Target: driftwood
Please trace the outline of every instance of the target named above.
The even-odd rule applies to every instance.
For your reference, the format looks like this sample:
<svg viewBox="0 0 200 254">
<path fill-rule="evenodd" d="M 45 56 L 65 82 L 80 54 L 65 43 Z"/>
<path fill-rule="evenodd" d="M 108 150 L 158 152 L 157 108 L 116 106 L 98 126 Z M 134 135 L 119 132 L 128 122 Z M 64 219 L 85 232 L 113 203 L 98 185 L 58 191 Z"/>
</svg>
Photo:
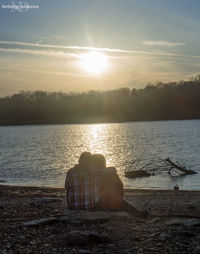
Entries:
<svg viewBox="0 0 200 254">
<path fill-rule="evenodd" d="M 151 157 L 153 158 L 146 158 L 148 159 L 142 158 L 134 159 L 131 163 L 130 161 L 130 166 L 126 168 L 125 173 L 125 177 L 129 178 L 142 177 L 147 177 L 151 175 L 155 175 L 155 172 L 162 173 L 163 171 L 167 171 L 170 176 L 171 174 L 172 169 L 175 169 L 181 172 L 181 176 L 192 174 L 196 174 L 196 172 L 192 170 L 187 169 L 186 167 L 181 165 L 177 162 L 173 162 L 169 157 L 165 159 L 159 158 L 159 157 L 155 155 Z"/>
<path fill-rule="evenodd" d="M 166 158 L 165 161 L 170 167 L 169 171 L 168 169 L 168 174 L 171 174 L 171 170 L 174 168 L 178 169 L 179 170 L 185 174 L 185 175 L 192 174 L 196 174 L 196 172 L 192 170 L 189 170 L 185 167 L 177 164 L 171 161 L 170 158 Z"/>
<path fill-rule="evenodd" d="M 142 170 L 137 170 L 133 171 L 135 170 L 131 171 L 130 170 L 125 172 L 125 176 L 128 178 L 132 178 L 143 177 L 149 177 L 151 174 L 146 171 Z"/>
</svg>

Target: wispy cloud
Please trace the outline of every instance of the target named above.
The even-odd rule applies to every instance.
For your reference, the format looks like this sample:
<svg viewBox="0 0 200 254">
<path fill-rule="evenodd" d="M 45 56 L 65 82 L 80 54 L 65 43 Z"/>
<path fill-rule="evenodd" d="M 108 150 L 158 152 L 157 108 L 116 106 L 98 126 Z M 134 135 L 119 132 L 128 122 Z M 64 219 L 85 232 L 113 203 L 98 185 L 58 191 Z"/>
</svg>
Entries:
<svg viewBox="0 0 200 254">
<path fill-rule="evenodd" d="M 171 47 L 182 46 L 186 45 L 186 43 L 180 42 L 173 42 L 161 40 L 162 41 L 152 41 L 148 40 L 146 41 L 142 41 L 143 46 L 144 45 L 151 46 L 158 46 Z"/>
<path fill-rule="evenodd" d="M 64 37 L 60 35 L 52 35 L 53 38 L 59 39 L 63 39 Z"/>
<path fill-rule="evenodd" d="M 0 66 L 0 70 L 7 71 L 8 71 L 6 76 L 8 77 L 9 75 L 16 71 L 25 72 L 32 72 L 36 73 L 47 74 L 59 76 L 71 76 L 79 78 L 86 78 L 98 80 L 107 81 L 111 81 L 120 82 L 117 80 L 109 79 L 96 76 L 79 73 L 66 72 L 56 71 L 50 71 L 38 69 L 36 68 L 37 69 L 23 67 L 15 65 L 16 66 Z"/>
<path fill-rule="evenodd" d="M 72 46 L 54 45 L 49 44 L 31 43 L 27 42 L 9 41 L 0 41 L 0 44 L 9 45 L 27 46 L 35 47 L 46 48 L 55 48 L 77 50 L 92 50 L 108 52 L 125 53 L 130 53 L 133 51 L 119 49 L 101 48 L 90 47 L 76 46 Z"/>
<path fill-rule="evenodd" d="M 0 52 L 15 53 L 23 53 L 41 55 L 45 55 L 63 57 L 70 57 L 79 58 L 82 51 L 89 51 L 93 50 L 108 53 L 125 54 L 129 56 L 134 55 L 138 55 L 158 57 L 166 57 L 183 59 L 187 58 L 196 59 L 200 59 L 200 56 L 188 55 L 166 51 L 150 50 L 152 51 L 130 50 L 123 49 L 107 48 L 84 47 L 82 46 L 72 46 L 54 45 L 48 44 L 34 43 L 14 41 L 0 41 Z M 149 43 L 148 45 L 159 45 L 170 45 L 169 42 L 159 41 L 154 42 L 150 41 L 145 41 Z M 14 48 L 8 48 L 11 44 Z M 180 43 L 176 43 L 176 45 L 183 45 Z M 170 42 L 175 46 L 175 41 L 174 43 Z M 2 44 L 5 47 L 1 47 Z"/>
<path fill-rule="evenodd" d="M 34 34 L 31 36 L 35 39 L 37 39 L 36 44 L 46 41 L 53 39 L 60 40 L 64 39 L 64 37 L 60 35 L 55 34 L 50 36 L 43 36 L 35 34 Z"/>
<path fill-rule="evenodd" d="M 0 48 L 0 52 L 5 53 L 17 53 L 28 54 L 35 55 L 52 56 L 60 57 L 73 58 L 78 58 L 79 56 L 77 54 L 68 52 L 61 51 L 55 50 L 36 50 L 30 49 L 12 48 Z"/>
</svg>

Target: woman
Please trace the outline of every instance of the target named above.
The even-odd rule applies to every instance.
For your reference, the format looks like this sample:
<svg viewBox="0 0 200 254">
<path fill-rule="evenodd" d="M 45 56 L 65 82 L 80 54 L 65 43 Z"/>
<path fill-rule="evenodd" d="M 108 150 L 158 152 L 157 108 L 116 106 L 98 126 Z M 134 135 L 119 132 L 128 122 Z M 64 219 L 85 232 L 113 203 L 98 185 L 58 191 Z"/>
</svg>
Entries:
<svg viewBox="0 0 200 254">
<path fill-rule="evenodd" d="M 96 202 L 95 210 L 106 210 L 125 211 L 135 216 L 146 218 L 149 214 L 148 210 L 142 211 L 141 211 L 137 209 L 130 203 L 126 200 L 122 199 L 124 194 L 123 184 L 119 177 L 117 173 L 117 170 L 113 167 L 106 167 L 106 162 L 105 157 L 101 154 L 93 154 L 93 161 L 94 167 L 99 177 L 98 186 L 99 184 L 99 195 L 100 197 L 97 203 Z"/>
<path fill-rule="evenodd" d="M 111 210 L 116 210 L 120 208 L 123 200 L 123 195 L 124 193 L 123 188 L 123 184 L 119 177 L 117 173 L 117 170 L 113 167 L 106 167 L 106 161 L 104 156 L 100 154 L 94 154 L 93 157 L 93 161 L 95 170 L 98 172 L 99 178 L 99 193 L 100 197 L 99 201 L 97 205 L 101 207 L 99 208 Z"/>
</svg>

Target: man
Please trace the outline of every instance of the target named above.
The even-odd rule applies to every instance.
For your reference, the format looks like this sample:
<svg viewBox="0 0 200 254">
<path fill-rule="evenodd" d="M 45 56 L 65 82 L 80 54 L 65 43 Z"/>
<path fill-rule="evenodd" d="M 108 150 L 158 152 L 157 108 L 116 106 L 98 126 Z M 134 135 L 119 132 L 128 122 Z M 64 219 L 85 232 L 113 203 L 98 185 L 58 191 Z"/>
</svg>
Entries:
<svg viewBox="0 0 200 254">
<path fill-rule="evenodd" d="M 66 199 L 67 197 L 68 208 L 71 210 L 93 210 L 95 206 L 95 205 L 99 198 L 98 177 L 98 173 L 96 173 L 93 167 L 93 158 L 91 153 L 87 152 L 83 152 L 80 157 L 79 160 L 79 164 L 72 168 L 67 172 L 67 174 L 65 182 L 65 187 L 67 194 Z"/>
</svg>

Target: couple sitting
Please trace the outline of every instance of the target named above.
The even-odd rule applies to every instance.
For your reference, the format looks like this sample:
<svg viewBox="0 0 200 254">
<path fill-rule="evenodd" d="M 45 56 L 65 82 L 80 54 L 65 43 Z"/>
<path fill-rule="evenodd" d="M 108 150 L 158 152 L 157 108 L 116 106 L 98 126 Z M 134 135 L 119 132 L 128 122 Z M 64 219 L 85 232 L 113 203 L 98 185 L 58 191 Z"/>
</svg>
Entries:
<svg viewBox="0 0 200 254">
<path fill-rule="evenodd" d="M 103 210 L 122 211 L 126 211 L 136 216 L 145 218 L 149 213 L 146 211 L 140 211 L 134 207 L 127 201 L 123 199 L 124 190 L 123 188 L 123 184 L 119 177 L 115 168 L 113 167 L 106 167 L 106 161 L 104 156 L 100 154 L 92 154 L 88 152 L 83 152 L 79 159 L 79 164 L 69 170 L 67 174 L 65 182 L 66 196 L 67 200 L 68 208 L 72 210 Z"/>
</svg>

